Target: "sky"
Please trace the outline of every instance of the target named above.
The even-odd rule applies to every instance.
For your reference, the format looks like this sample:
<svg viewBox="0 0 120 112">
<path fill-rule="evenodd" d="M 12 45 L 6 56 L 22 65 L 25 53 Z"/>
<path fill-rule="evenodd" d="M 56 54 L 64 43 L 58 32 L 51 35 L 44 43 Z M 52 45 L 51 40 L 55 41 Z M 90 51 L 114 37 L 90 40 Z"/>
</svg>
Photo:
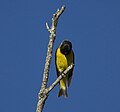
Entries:
<svg viewBox="0 0 120 112">
<path fill-rule="evenodd" d="M 57 35 L 54 45 L 50 71 L 49 78 L 48 86 L 54 82 L 57 77 L 55 67 L 55 50 L 64 39 L 69 39 L 72 43 L 75 56 L 75 67 L 73 76 L 70 88 L 68 90 L 68 98 L 60 97 L 59 99 L 57 96 L 59 89 L 59 85 L 56 86 L 50 93 L 45 105 L 43 112 L 110 112 L 120 112 L 120 1 L 118 0 L 0 0 L 0 112 L 35 112 L 37 103 L 38 94 L 41 84 L 47 49 L 47 45 L 49 40 L 49 34 L 45 26 L 45 24 L 47 21 L 50 27 L 51 21 L 52 16 L 58 8 L 61 8 L 62 4 L 66 6 L 65 12 L 61 16 L 58 23 L 56 35 Z"/>
</svg>

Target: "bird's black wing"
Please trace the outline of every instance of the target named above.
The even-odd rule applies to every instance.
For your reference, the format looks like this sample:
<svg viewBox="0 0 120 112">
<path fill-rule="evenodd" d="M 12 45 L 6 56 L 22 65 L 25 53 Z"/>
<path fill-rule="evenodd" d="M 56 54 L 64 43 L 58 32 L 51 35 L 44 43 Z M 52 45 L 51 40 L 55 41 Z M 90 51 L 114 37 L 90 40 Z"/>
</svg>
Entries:
<svg viewBox="0 0 120 112">
<path fill-rule="evenodd" d="M 74 67 L 69 71 L 68 76 L 68 88 L 70 85 L 73 73 L 73 71 Z M 73 65 L 74 63 L 75 57 L 74 56 L 74 52 L 72 50 L 73 54 Z"/>
</svg>

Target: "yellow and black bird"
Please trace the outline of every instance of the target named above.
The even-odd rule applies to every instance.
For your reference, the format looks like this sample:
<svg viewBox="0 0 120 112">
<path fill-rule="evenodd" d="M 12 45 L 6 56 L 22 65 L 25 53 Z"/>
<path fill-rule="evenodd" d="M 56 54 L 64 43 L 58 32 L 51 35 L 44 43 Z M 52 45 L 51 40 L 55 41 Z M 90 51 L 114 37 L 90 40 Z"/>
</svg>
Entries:
<svg viewBox="0 0 120 112">
<path fill-rule="evenodd" d="M 64 40 L 57 49 L 55 55 L 55 63 L 56 67 L 57 75 L 58 76 L 67 69 L 67 67 L 71 65 L 72 64 L 74 64 L 74 53 L 72 49 L 72 43 L 70 41 L 66 40 Z M 67 92 L 67 87 L 71 86 L 70 85 L 71 80 L 73 72 L 73 68 L 71 71 L 70 69 L 70 72 L 66 74 L 66 76 L 62 79 L 60 81 L 60 90 L 58 94 L 58 98 L 59 97 L 63 95 L 64 97 L 68 97 Z"/>
</svg>

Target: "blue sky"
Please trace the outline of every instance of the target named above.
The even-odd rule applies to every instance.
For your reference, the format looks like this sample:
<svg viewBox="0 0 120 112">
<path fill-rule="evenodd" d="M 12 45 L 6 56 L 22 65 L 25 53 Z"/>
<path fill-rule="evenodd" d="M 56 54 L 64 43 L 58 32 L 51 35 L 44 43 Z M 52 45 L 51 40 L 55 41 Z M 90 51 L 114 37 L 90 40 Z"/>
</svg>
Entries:
<svg viewBox="0 0 120 112">
<path fill-rule="evenodd" d="M 58 98 L 57 96 L 59 89 L 58 84 L 51 92 L 47 101 L 44 108 L 44 112 L 110 112 L 120 112 L 120 1 L 118 0 L 0 0 L 0 112 L 35 112 L 37 101 L 37 95 L 40 88 L 47 49 L 47 45 L 49 40 L 49 34 L 45 27 L 45 22 L 51 23 L 52 14 L 59 8 L 63 5 L 66 5 L 66 9 L 60 18 L 57 28 L 57 35 L 53 51 L 53 56 L 50 70 L 48 86 L 56 79 L 56 74 L 54 60 L 55 49 L 58 47 L 62 40 L 67 39 L 71 40 L 75 54 L 75 65 L 74 74 L 71 85 L 68 91 L 69 98 L 65 99 L 64 97 Z"/>
</svg>

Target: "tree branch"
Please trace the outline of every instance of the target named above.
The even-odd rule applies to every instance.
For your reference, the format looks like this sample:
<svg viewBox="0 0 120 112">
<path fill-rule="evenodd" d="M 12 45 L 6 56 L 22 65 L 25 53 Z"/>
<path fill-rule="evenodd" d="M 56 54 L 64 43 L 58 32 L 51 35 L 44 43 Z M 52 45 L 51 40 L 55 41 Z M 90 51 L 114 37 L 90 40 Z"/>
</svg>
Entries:
<svg viewBox="0 0 120 112">
<path fill-rule="evenodd" d="M 65 78 L 65 76 L 74 66 L 74 64 L 70 65 L 58 78 L 50 85 L 52 86 L 49 86 L 46 90 L 46 94 L 48 94 L 59 82 L 64 76 Z"/>
<path fill-rule="evenodd" d="M 50 65 L 52 56 L 52 52 L 53 46 L 55 40 L 56 34 L 56 29 L 58 21 L 58 20 L 60 16 L 64 11 L 65 10 L 65 6 L 63 6 L 60 10 L 58 9 L 54 15 L 53 13 L 52 24 L 50 29 L 48 25 L 46 22 L 46 27 L 50 34 L 50 40 L 49 40 L 47 53 L 45 65 L 44 70 L 42 83 L 41 88 L 38 95 L 38 101 L 37 105 L 36 112 L 42 112 L 45 102 L 48 96 L 48 93 L 47 95 L 45 91 L 46 89 L 48 80 L 49 74 Z"/>
</svg>

